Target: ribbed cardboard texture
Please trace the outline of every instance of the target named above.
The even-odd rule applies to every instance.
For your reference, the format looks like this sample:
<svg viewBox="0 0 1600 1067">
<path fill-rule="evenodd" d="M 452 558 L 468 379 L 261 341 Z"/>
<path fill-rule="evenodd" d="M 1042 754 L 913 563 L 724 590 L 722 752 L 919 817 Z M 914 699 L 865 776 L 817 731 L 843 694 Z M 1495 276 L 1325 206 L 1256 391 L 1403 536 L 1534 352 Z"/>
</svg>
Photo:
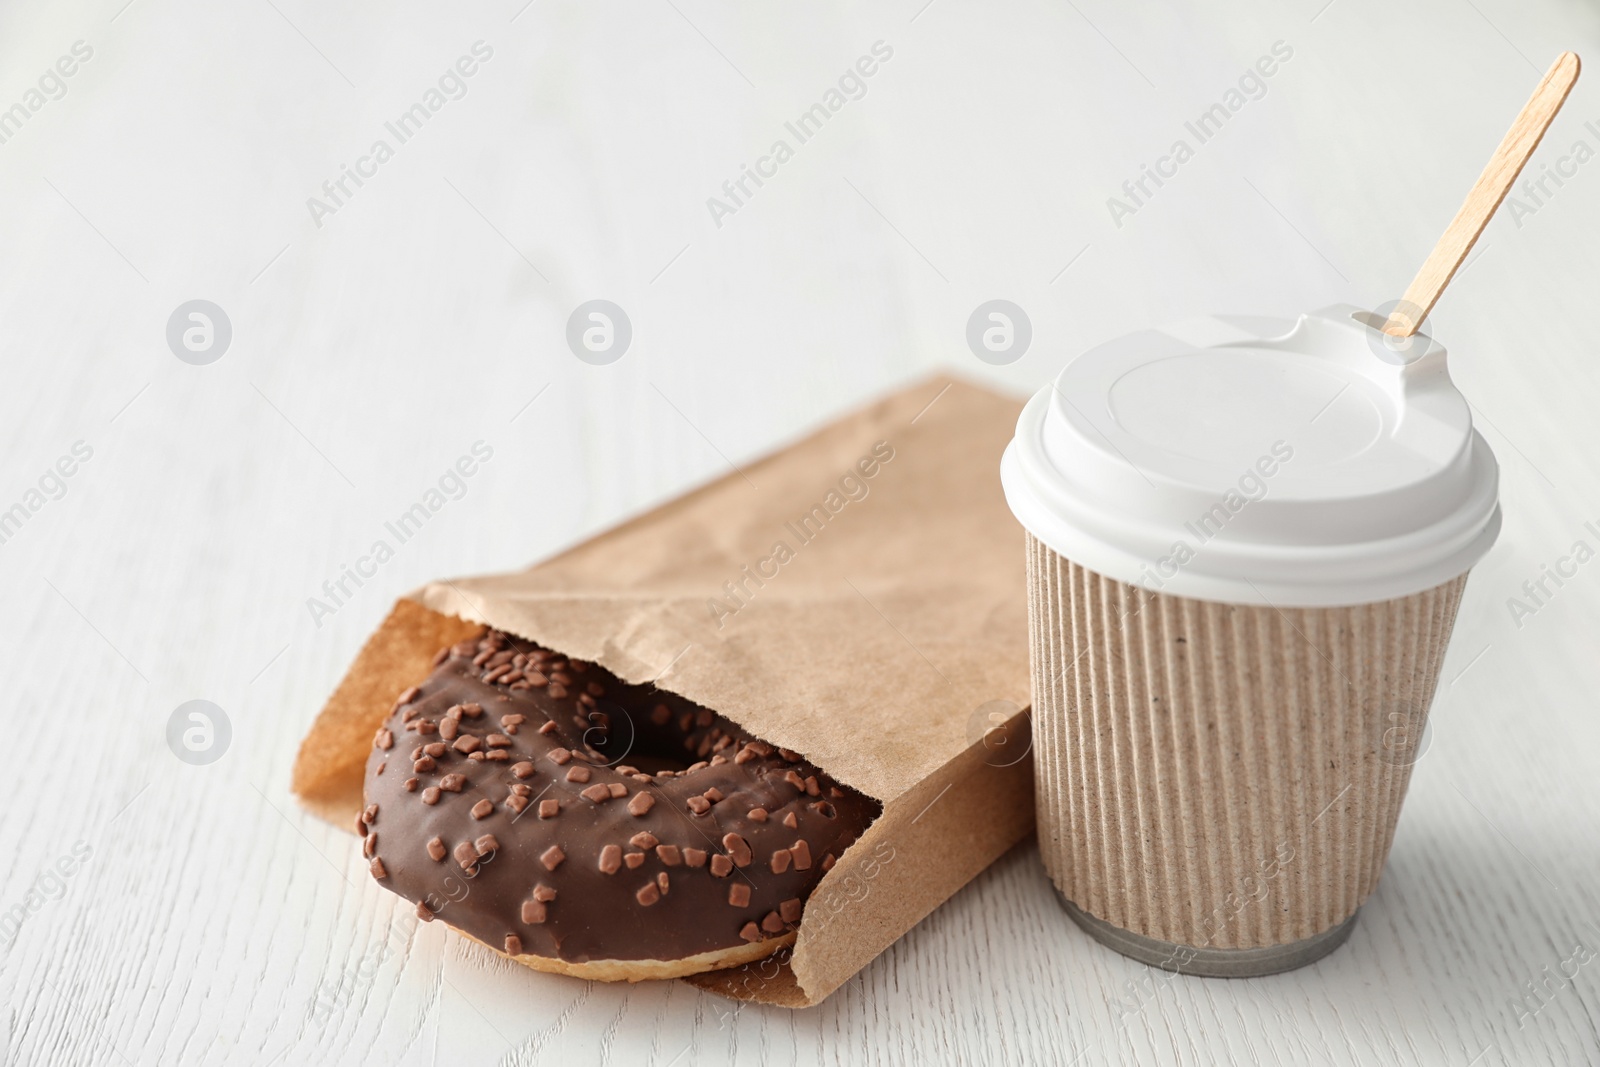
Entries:
<svg viewBox="0 0 1600 1067">
<path fill-rule="evenodd" d="M 1467 575 L 1412 596 L 1363 606 L 1307 609 L 1224 604 L 1159 594 L 1091 572 L 1027 537 L 1038 831 L 1044 864 L 1061 893 L 1085 912 L 1125 930 L 1184 946 L 1223 949 L 1284 945 L 1316 935 L 1349 918 L 1375 888 L 1385 861 Z"/>
<path fill-rule="evenodd" d="M 402 600 L 369 640 L 306 737 L 294 773 L 294 790 L 308 807 L 347 829 L 360 808 L 363 766 L 376 728 L 401 690 L 427 676 L 434 652 L 487 623 L 608 669 L 630 682 L 650 682 L 714 709 L 769 742 L 799 751 L 841 781 L 883 802 L 883 814 L 839 860 L 807 901 L 792 954 L 687 980 L 730 996 L 795 1007 L 816 1004 L 1033 829 L 1031 761 L 995 761 L 982 741 L 995 701 L 1014 712 L 1006 737 L 1022 743 L 1029 679 L 1021 531 L 1003 500 L 997 466 L 1022 404 L 943 377 L 907 388 L 775 453 L 521 572 L 430 583 Z"/>
</svg>

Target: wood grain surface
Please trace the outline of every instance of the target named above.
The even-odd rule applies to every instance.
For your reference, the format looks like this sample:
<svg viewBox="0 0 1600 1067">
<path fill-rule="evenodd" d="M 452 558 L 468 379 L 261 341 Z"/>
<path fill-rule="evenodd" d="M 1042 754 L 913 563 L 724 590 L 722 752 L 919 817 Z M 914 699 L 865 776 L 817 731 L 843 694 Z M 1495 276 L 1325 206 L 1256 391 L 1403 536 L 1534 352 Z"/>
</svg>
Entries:
<svg viewBox="0 0 1600 1067">
<path fill-rule="evenodd" d="M 1581 83 L 1430 320 L 1501 464 L 1505 532 L 1468 582 L 1432 721 L 1386 871 L 1347 945 L 1305 971 L 1243 982 L 1170 977 L 1105 951 L 1066 920 L 1032 846 L 1019 846 L 814 1010 L 743 1007 L 685 984 L 593 985 L 513 967 L 374 887 L 352 837 L 294 807 L 288 770 L 310 721 L 395 597 L 432 578 L 520 567 L 706 480 L 936 367 L 1029 393 L 1089 345 L 1152 324 L 1217 312 L 1287 315 L 1345 300 L 1371 308 L 1396 295 L 1456 206 L 1438 190 L 1464 187 L 1551 54 L 1595 50 L 1600 15 L 1563 0 L 1123 4 L 823 3 L 764 10 L 696 1 L 206 5 L 194 0 L 23 0 L 0 7 L 0 658 L 7 734 L 0 819 L 0 1052 L 6 1064 L 550 1065 L 595 1064 L 1600 1064 L 1600 656 L 1600 471 L 1591 460 L 1600 378 L 1594 300 L 1600 206 L 1600 96 Z M 632 345 L 607 367 L 579 361 L 565 341 L 569 316 L 592 298 L 626 309 Z M 175 357 L 168 320 L 197 298 L 224 309 L 232 341 L 208 366 Z M 185 762 L 168 743 L 169 722 L 192 699 L 214 702 L 231 729 L 214 763 Z M 1025 310 L 1031 344 L 980 359 L 967 342 L 974 311 L 998 298 Z M 1406 153 L 1391 153 L 1394 114 L 1417 118 Z M 494 450 L 467 478 L 450 474 L 478 441 Z M 388 526 L 421 502 L 427 517 L 402 540 Z"/>
</svg>

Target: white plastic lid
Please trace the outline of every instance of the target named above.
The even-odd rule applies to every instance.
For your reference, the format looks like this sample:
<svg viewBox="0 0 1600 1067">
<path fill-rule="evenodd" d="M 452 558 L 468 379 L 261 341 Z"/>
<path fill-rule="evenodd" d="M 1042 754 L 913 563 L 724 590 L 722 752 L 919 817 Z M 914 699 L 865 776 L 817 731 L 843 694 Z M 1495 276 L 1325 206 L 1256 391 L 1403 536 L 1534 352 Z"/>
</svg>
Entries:
<svg viewBox="0 0 1600 1067">
<path fill-rule="evenodd" d="M 1258 317 L 1214 317 L 1116 339 L 1078 357 L 1027 403 L 1001 464 L 1002 481 L 1009 504 L 1021 523 L 1051 549 L 1092 571 L 1157 592 L 1216 601 L 1284 606 L 1335 606 L 1384 600 L 1424 590 L 1465 572 L 1483 556 L 1499 533 L 1498 467 L 1488 444 L 1473 428 L 1469 406 L 1448 377 L 1445 348 L 1420 334 L 1397 353 L 1362 310 L 1342 304 L 1290 320 Z"/>
</svg>

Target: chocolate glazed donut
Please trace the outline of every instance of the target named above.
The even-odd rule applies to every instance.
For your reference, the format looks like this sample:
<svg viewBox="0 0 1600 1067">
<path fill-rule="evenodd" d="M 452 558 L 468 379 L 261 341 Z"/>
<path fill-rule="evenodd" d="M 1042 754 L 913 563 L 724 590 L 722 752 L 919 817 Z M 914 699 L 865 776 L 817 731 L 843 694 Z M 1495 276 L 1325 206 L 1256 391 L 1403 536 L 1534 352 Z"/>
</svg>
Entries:
<svg viewBox="0 0 1600 1067">
<path fill-rule="evenodd" d="M 628 685 L 597 666 L 563 656 L 499 631 L 441 650 L 429 678 L 402 693 L 377 736 L 365 770 L 365 809 L 357 820 L 373 877 L 416 905 L 420 919 L 440 919 L 535 969 L 603 980 L 666 978 L 750 962 L 792 942 L 806 899 L 825 873 L 882 809 L 876 801 L 836 783 L 796 753 L 767 745 L 703 706 L 651 687 Z"/>
</svg>

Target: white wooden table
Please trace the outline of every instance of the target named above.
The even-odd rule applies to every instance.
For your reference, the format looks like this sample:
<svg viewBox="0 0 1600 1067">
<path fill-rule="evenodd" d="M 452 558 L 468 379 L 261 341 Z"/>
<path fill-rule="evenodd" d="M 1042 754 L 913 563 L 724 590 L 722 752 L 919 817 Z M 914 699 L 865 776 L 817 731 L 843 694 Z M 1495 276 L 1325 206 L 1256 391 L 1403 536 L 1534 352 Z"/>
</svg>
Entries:
<svg viewBox="0 0 1600 1067">
<path fill-rule="evenodd" d="M 1064 918 L 1032 847 L 1017 848 L 820 1007 L 801 1013 L 735 1005 L 677 983 L 615 988 L 508 966 L 372 886 L 351 838 L 294 807 L 287 769 L 310 718 L 393 597 L 433 576 L 520 567 L 940 364 L 1023 393 L 1091 343 L 1151 323 L 1217 310 L 1286 314 L 1343 300 L 1370 305 L 1398 294 L 1548 61 L 1563 47 L 1598 55 L 1595 12 L 1555 0 L 1233 2 L 1217 5 L 895 3 L 786 5 L 781 13 L 689 0 L 318 5 L 298 0 L 18 0 L 0 11 L 0 122 L 0 511 L 23 506 L 0 549 L 0 643 L 9 733 L 0 821 L 0 1049 L 16 1064 L 1411 1063 L 1600 1063 L 1600 718 L 1600 563 L 1587 562 L 1532 604 L 1522 590 L 1583 542 L 1600 549 L 1600 477 L 1590 459 L 1600 385 L 1595 308 L 1600 162 L 1560 162 L 1580 140 L 1599 150 L 1600 90 L 1582 81 L 1534 163 L 1567 175 L 1495 222 L 1433 319 L 1503 467 L 1504 536 L 1473 577 L 1389 869 L 1348 945 L 1310 970 L 1249 982 L 1172 979 L 1099 948 Z M 331 614 L 314 620 L 307 604 L 480 439 L 494 458 Z M 1009 367 L 980 363 L 963 339 L 971 310 L 998 297 L 1027 310 L 1033 346 Z M 617 363 L 585 365 L 563 343 L 568 314 L 595 297 L 625 308 L 634 339 Z M 214 701 L 232 728 L 220 760 L 189 766 L 168 750 L 167 719 L 189 699 Z M 231 344 L 208 366 L 178 360 L 165 338 L 175 308 L 212 300 L 231 322 Z M 892 52 L 803 144 L 786 130 L 881 40 Z M 1188 128 L 1278 43 L 1291 52 L 1202 142 Z M 403 143 L 386 127 L 421 102 L 428 117 Z M 769 173 L 732 203 L 721 189 L 747 166 Z M 1145 164 L 1171 175 L 1132 200 Z"/>
</svg>

